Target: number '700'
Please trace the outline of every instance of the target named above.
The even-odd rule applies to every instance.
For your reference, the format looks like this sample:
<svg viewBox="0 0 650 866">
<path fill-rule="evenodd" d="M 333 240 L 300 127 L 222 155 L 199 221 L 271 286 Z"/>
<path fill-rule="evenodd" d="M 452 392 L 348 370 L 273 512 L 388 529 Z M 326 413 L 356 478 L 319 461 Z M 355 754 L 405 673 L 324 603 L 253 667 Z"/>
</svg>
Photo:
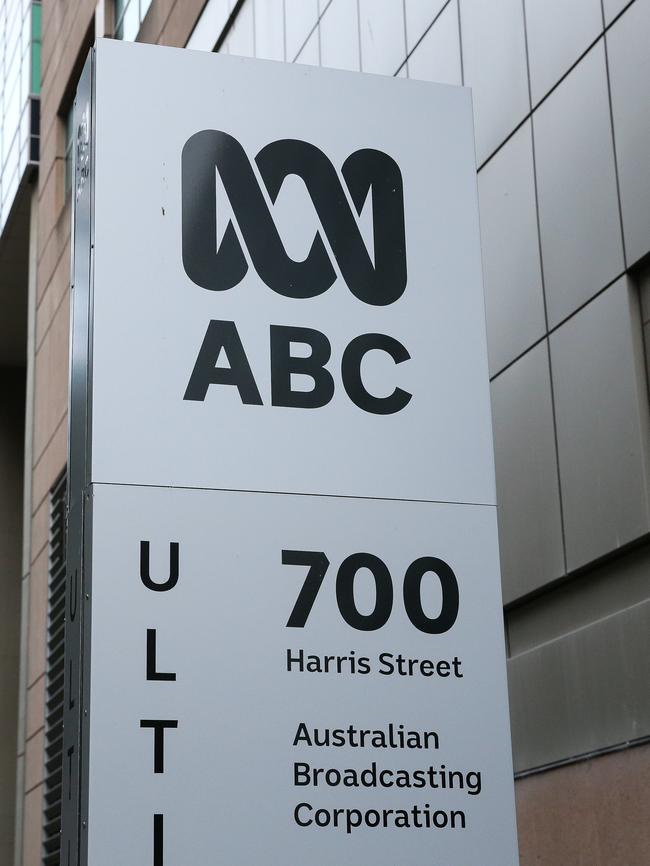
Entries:
<svg viewBox="0 0 650 866">
<path fill-rule="evenodd" d="M 360 552 L 349 556 L 340 564 L 336 579 L 336 598 L 340 614 L 346 623 L 356 629 L 364 631 L 377 630 L 386 624 L 392 612 L 394 595 L 393 579 L 387 566 L 380 558 L 370 553 Z M 430 634 L 442 634 L 450 630 L 457 618 L 459 606 L 459 593 L 457 579 L 451 567 L 440 558 L 426 556 L 414 560 L 407 569 L 403 581 L 403 600 L 405 611 L 411 623 L 420 631 Z M 304 628 L 317 597 L 330 563 L 325 553 L 314 551 L 282 550 L 282 561 L 284 565 L 308 566 L 308 571 L 286 625 L 295 628 Z M 356 577 L 361 569 L 367 569 L 375 581 L 375 600 L 373 609 L 368 613 L 361 612 L 356 603 L 354 589 Z M 440 611 L 436 617 L 427 616 L 422 603 L 422 583 L 425 575 L 431 575 L 439 581 L 442 598 Z"/>
</svg>

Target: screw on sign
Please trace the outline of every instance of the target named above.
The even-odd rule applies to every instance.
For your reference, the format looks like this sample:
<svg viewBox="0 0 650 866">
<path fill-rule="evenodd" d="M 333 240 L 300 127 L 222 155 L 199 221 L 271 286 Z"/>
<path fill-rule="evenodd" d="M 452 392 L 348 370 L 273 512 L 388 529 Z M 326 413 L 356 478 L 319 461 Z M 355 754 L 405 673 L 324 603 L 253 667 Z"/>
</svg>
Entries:
<svg viewBox="0 0 650 866">
<path fill-rule="evenodd" d="M 170 568 L 168 578 L 163 582 L 155 582 L 150 575 L 150 542 L 142 540 L 140 544 L 140 578 L 147 589 L 157 592 L 168 592 L 177 585 L 179 574 L 179 543 L 170 541 Z M 141 719 L 140 728 L 153 730 L 153 742 L 154 750 L 153 773 L 164 773 L 165 730 L 178 728 L 178 719 Z M 158 670 L 156 661 L 157 633 L 156 628 L 147 628 L 146 633 L 146 677 L 147 681 L 171 682 L 176 681 L 176 673 Z M 163 866 L 163 848 L 164 816 L 160 813 L 153 813 L 153 866 Z"/>
</svg>

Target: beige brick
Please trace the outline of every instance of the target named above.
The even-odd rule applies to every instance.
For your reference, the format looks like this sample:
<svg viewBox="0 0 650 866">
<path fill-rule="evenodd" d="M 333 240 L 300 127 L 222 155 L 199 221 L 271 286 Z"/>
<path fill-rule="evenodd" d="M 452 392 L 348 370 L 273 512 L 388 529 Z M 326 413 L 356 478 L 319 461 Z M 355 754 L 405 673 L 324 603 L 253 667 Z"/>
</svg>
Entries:
<svg viewBox="0 0 650 866">
<path fill-rule="evenodd" d="M 67 417 L 64 415 L 50 442 L 45 449 L 41 457 L 34 466 L 32 478 L 33 509 L 39 508 L 42 503 L 46 502 L 49 491 L 65 467 L 67 459 Z"/>
<path fill-rule="evenodd" d="M 53 67 L 49 85 L 48 99 L 57 112 L 69 106 L 62 104 L 65 97 L 70 104 L 76 88 L 76 79 L 80 73 L 90 47 L 94 42 L 94 16 L 96 5 L 96 0 L 77 0 L 76 4 L 70 3 L 70 13 L 64 23 L 64 27 L 67 32 L 67 40 L 64 52 L 59 63 Z"/>
<path fill-rule="evenodd" d="M 67 12 L 68 0 L 59 0 L 59 2 L 45 3 L 43 10 L 41 72 L 42 81 L 46 81 L 55 50 L 58 49 L 56 56 L 60 58 L 61 29 Z"/>
<path fill-rule="evenodd" d="M 48 563 L 47 550 L 44 550 L 32 566 L 30 577 L 29 600 L 28 645 L 28 673 L 27 680 L 28 686 L 35 683 L 38 678 L 44 674 L 46 659 L 46 638 L 48 591 Z"/>
<path fill-rule="evenodd" d="M 42 296 L 55 270 L 61 254 L 61 249 L 57 242 L 54 231 L 50 231 L 49 235 L 47 239 L 39 238 L 38 259 L 38 299 Z"/>
<path fill-rule="evenodd" d="M 55 270 L 62 252 L 63 247 L 69 243 L 71 227 L 71 221 L 68 219 L 57 221 L 47 240 L 39 250 L 40 257 L 38 267 L 39 297 L 41 297 Z"/>
<path fill-rule="evenodd" d="M 69 4 L 63 19 L 61 29 L 49 55 L 49 45 L 45 47 L 48 53 L 48 63 L 43 75 L 43 92 L 45 96 L 41 109 L 42 128 L 45 136 L 53 117 L 67 107 L 63 100 L 70 101 L 75 89 L 74 79 L 79 72 L 89 46 L 85 44 L 86 35 L 92 27 L 90 45 L 94 40 L 94 15 L 96 0 L 78 0 Z"/>
<path fill-rule="evenodd" d="M 57 266 L 39 304 L 36 315 L 36 347 L 38 351 L 48 330 L 62 303 L 69 291 L 70 281 L 70 251 L 68 243 L 62 249 Z"/>
<path fill-rule="evenodd" d="M 648 866 L 650 847 L 650 745 L 646 744 L 524 778 L 516 784 L 517 812 L 520 854 L 520 866 L 610 866 Z"/>
<path fill-rule="evenodd" d="M 204 0 L 176 0 L 163 29 L 159 40 L 161 44 L 179 47 L 184 47 L 205 4 Z"/>
<path fill-rule="evenodd" d="M 48 131 L 41 128 L 39 168 L 39 176 L 45 179 L 52 169 L 54 160 L 58 156 L 62 156 L 62 149 L 58 148 L 59 142 L 53 139 L 55 135 L 55 127 L 53 124 Z"/>
<path fill-rule="evenodd" d="M 49 502 L 46 500 L 41 502 L 34 512 L 32 518 L 32 535 L 31 540 L 32 548 L 30 561 L 33 562 L 36 558 L 45 548 L 48 542 L 49 524 Z"/>
<path fill-rule="evenodd" d="M 24 801 L 23 826 L 23 857 L 21 866 L 42 866 L 42 853 L 41 849 L 42 841 L 43 805 L 43 786 L 39 786 L 26 795 Z"/>
<path fill-rule="evenodd" d="M 138 37 L 139 41 L 147 43 L 157 43 L 173 6 L 173 0 L 154 0 L 142 24 Z"/>
<path fill-rule="evenodd" d="M 63 18 L 63 3 L 45 3 L 42 15 L 42 39 L 41 62 L 41 85 L 47 81 L 52 60 L 53 54 L 56 48 Z"/>
<path fill-rule="evenodd" d="M 44 727 L 45 719 L 45 691 L 46 677 L 44 674 L 30 686 L 27 692 L 26 731 L 26 737 L 30 738 Z"/>
<path fill-rule="evenodd" d="M 37 462 L 54 434 L 67 410 L 68 394 L 69 303 L 66 297 L 59 307 L 46 334 L 36 354 L 35 375 L 34 441 L 33 445 L 34 459 Z"/>
<path fill-rule="evenodd" d="M 36 732 L 26 743 L 25 750 L 25 790 L 28 792 L 44 781 L 44 731 L 42 727 L 40 731 Z"/>
<path fill-rule="evenodd" d="M 64 186 L 64 164 L 62 159 L 57 159 L 52 170 L 39 191 L 38 224 L 39 251 L 44 249 L 56 229 L 58 222 L 63 219 L 70 220 L 70 208 L 65 199 Z M 41 273 L 38 273 L 38 282 L 37 303 L 38 303 L 47 285 Z M 56 258 L 58 262 L 58 254 Z"/>
<path fill-rule="evenodd" d="M 54 158 L 63 158 L 65 153 L 66 135 L 65 125 L 60 115 L 59 108 L 49 101 L 50 109 L 46 115 L 41 117 L 41 159 L 39 167 L 43 182 L 51 170 Z"/>
</svg>

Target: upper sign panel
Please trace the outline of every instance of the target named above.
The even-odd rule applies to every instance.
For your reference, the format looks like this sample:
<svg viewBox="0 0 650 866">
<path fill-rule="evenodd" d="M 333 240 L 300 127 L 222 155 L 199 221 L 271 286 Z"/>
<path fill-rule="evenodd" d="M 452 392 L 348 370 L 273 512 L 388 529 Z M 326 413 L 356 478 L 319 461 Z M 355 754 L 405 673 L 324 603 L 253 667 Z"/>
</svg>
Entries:
<svg viewBox="0 0 650 866">
<path fill-rule="evenodd" d="M 94 147 L 94 282 L 92 336 L 92 481 L 314 493 L 494 504 L 494 481 L 470 93 L 459 88 L 101 40 L 97 48 Z"/>
</svg>

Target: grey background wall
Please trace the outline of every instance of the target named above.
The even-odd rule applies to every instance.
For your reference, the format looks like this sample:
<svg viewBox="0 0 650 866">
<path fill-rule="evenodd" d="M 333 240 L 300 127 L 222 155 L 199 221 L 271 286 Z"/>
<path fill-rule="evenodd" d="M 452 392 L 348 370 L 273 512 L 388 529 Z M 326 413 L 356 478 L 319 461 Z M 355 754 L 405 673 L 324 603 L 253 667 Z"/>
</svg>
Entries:
<svg viewBox="0 0 650 866">
<path fill-rule="evenodd" d="M 473 90 L 502 559 L 515 765 L 520 774 L 650 737 L 650 597 L 649 408 L 644 339 L 650 335 L 650 287 L 640 264 L 650 245 L 650 0 L 498 0 L 247 0 L 217 50 L 239 54 L 469 85 Z"/>
</svg>

